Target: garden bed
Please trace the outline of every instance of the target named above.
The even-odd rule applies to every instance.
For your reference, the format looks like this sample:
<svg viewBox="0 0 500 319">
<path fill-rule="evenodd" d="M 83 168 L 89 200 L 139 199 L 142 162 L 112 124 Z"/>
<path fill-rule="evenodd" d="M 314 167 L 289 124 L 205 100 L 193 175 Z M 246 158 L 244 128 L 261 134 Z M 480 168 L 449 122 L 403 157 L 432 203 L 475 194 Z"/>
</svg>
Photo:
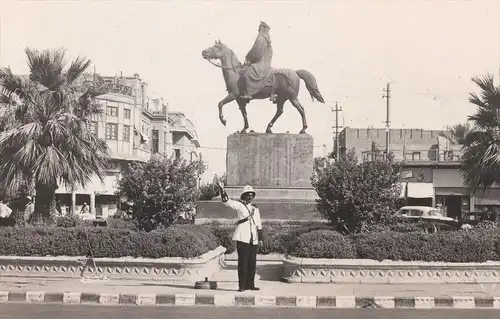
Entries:
<svg viewBox="0 0 500 319">
<path fill-rule="evenodd" d="M 301 282 L 310 283 L 321 282 L 346 283 L 500 283 L 500 230 L 477 230 L 469 232 L 462 231 L 427 234 L 415 232 L 406 233 L 388 232 L 359 234 L 354 236 L 343 236 L 333 231 L 320 230 L 304 234 L 295 239 L 288 249 L 288 256 L 283 259 L 284 269 L 283 279 L 288 282 Z"/>
<path fill-rule="evenodd" d="M 221 262 L 226 248 L 219 246 L 213 234 L 203 227 L 189 225 L 172 227 L 165 230 L 146 233 L 122 229 L 94 228 L 58 228 L 54 227 L 40 228 L 0 228 L 0 275 L 5 276 L 27 276 L 80 277 L 83 270 L 113 278 L 130 278 L 200 280 L 211 276 L 220 270 Z M 92 262 L 86 263 L 90 246 L 98 269 L 94 269 Z"/>
</svg>

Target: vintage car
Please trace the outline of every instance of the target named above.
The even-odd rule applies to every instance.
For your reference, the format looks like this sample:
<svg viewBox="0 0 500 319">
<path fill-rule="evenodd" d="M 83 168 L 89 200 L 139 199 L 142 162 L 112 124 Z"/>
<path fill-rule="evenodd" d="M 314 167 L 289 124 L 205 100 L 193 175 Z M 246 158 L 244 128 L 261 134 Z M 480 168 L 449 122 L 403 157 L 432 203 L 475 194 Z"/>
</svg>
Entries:
<svg viewBox="0 0 500 319">
<path fill-rule="evenodd" d="M 446 230 L 457 229 L 459 226 L 459 222 L 453 218 L 445 216 L 441 211 L 433 207 L 423 206 L 405 206 L 400 208 L 397 212 L 395 216 L 399 218 L 402 218 L 413 221 L 421 225 L 425 229 L 431 232 L 434 232 L 440 230 Z"/>
</svg>

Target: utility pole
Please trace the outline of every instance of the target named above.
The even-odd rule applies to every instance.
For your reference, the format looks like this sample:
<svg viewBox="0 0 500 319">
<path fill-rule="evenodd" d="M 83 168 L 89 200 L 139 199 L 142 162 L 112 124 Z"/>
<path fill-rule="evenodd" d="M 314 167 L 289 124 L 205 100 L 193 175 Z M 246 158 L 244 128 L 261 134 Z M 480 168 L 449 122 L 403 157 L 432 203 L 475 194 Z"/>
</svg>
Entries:
<svg viewBox="0 0 500 319">
<path fill-rule="evenodd" d="M 390 100 L 391 96 L 390 87 L 390 82 L 388 82 L 387 85 L 386 89 L 384 89 L 384 93 L 383 98 L 387 99 L 386 100 L 386 121 L 384 122 L 386 125 L 386 156 L 390 155 L 389 154 L 390 148 Z"/>
<path fill-rule="evenodd" d="M 337 162 L 339 159 L 340 154 L 339 149 L 339 128 L 343 128 L 339 124 L 338 115 L 341 110 L 342 112 L 342 110 L 341 106 L 340 108 L 337 101 L 334 108 L 331 108 L 332 112 L 335 112 L 335 124 L 333 127 L 335 130 L 334 145 L 333 150 L 335 153 Z"/>
</svg>

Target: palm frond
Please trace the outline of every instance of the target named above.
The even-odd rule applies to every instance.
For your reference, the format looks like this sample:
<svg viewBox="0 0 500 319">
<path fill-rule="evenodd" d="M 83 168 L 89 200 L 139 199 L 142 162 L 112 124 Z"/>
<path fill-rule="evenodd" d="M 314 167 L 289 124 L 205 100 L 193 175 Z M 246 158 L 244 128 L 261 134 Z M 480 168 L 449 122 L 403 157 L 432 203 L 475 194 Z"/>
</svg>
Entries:
<svg viewBox="0 0 500 319">
<path fill-rule="evenodd" d="M 67 71 L 66 72 L 66 80 L 68 84 L 72 84 L 80 78 L 88 68 L 91 64 L 91 60 L 84 57 L 77 57 L 70 65 Z"/>
<path fill-rule="evenodd" d="M 463 175 L 465 185 L 469 187 L 472 191 L 483 190 L 493 186 L 500 186 L 500 137 L 499 133 L 500 127 L 500 87 L 495 87 L 492 75 L 473 77 L 472 80 L 480 89 L 480 93 L 471 93 L 469 97 L 469 102 L 477 107 L 476 112 L 467 118 L 473 123 L 473 130 L 464 137 L 464 152 L 461 159 L 462 164 L 460 170 L 462 177 Z"/>
<path fill-rule="evenodd" d="M 30 80 L 36 82 L 50 90 L 55 91 L 65 83 L 65 78 L 63 72 L 65 65 L 64 56 L 65 58 L 65 50 L 63 49 L 38 51 L 38 50 L 27 48 L 25 50 L 28 60 L 28 65 L 30 69 Z"/>
</svg>

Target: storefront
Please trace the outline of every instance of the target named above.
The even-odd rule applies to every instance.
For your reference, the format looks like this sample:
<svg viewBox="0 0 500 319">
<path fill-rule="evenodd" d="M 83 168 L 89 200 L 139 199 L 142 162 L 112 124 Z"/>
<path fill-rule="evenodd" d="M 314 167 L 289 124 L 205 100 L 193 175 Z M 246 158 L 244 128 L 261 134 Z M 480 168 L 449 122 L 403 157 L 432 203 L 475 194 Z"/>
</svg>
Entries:
<svg viewBox="0 0 500 319">
<path fill-rule="evenodd" d="M 56 190 L 56 199 L 60 208 L 62 215 L 71 214 L 77 214 L 81 212 L 82 207 L 85 203 L 89 206 L 90 214 L 96 217 L 101 217 L 106 218 L 113 215 L 117 212 L 118 198 L 115 194 L 117 176 L 113 174 L 109 174 L 104 177 L 104 181 L 102 182 L 96 177 L 92 177 L 85 190 L 80 187 L 72 191 L 67 189 L 63 186 Z"/>
<path fill-rule="evenodd" d="M 485 191 L 486 192 L 478 191 L 471 198 L 474 205 L 474 211 L 491 211 L 495 212 L 500 213 L 500 188 L 492 188 Z"/>
<path fill-rule="evenodd" d="M 435 187 L 436 205 L 437 207 L 439 205 L 446 216 L 458 219 L 461 219 L 466 213 L 470 212 L 473 207 L 469 190 L 463 185 L 463 179 L 459 172 L 458 168 L 436 168 L 433 173 L 433 182 Z"/>
</svg>

